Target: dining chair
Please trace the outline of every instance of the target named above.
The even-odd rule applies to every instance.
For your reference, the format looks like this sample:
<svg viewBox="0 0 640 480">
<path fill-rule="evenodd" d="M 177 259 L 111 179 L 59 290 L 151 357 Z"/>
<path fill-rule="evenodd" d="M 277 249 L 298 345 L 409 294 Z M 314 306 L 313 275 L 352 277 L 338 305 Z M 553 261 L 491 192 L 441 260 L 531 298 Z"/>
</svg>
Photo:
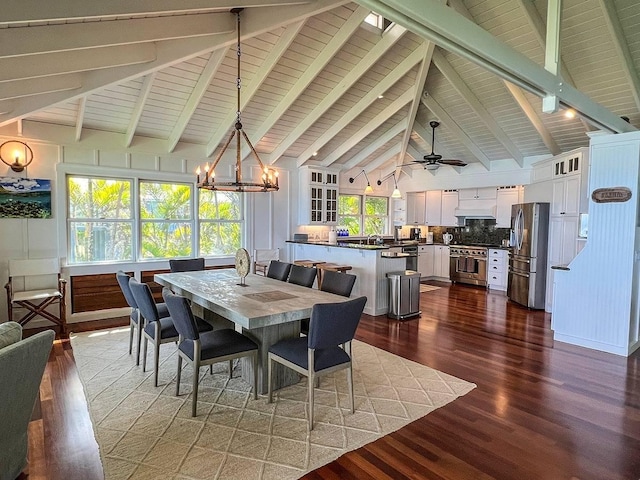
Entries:
<svg viewBox="0 0 640 480">
<path fill-rule="evenodd" d="M 142 335 L 142 327 L 144 322 L 141 322 L 142 317 L 141 316 L 135 299 L 129 285 L 129 280 L 131 277 L 121 270 L 116 273 L 116 278 L 125 299 L 128 305 L 131 309 L 130 318 L 129 347 L 129 352 L 130 356 L 132 353 L 134 330 L 137 332 L 136 339 L 137 350 L 136 351 L 136 365 L 139 365 L 140 359 L 140 351 Z M 169 315 L 166 305 L 163 303 L 157 303 L 156 305 L 159 317 L 161 318 L 168 317 Z"/>
<path fill-rule="evenodd" d="M 352 357 L 351 344 L 367 299 L 365 296 L 339 303 L 314 304 L 312 311 L 308 336 L 282 340 L 269 347 L 268 360 L 268 400 L 270 404 L 273 400 L 272 381 L 273 362 L 279 363 L 308 378 L 309 430 L 313 430 L 314 392 L 316 379 L 333 372 L 343 369 L 347 369 L 347 376 L 350 399 L 351 413 L 355 411 L 353 387 Z"/>
<path fill-rule="evenodd" d="M 328 270 L 324 272 L 322 284 L 319 290 L 347 297 L 350 296 L 357 277 L 354 275 Z"/>
<path fill-rule="evenodd" d="M 178 342 L 179 336 L 171 316 L 160 318 L 150 287 L 145 283 L 141 283 L 132 277 L 129 281 L 129 285 L 140 313 L 144 321 L 143 335 L 144 339 L 143 350 L 143 371 L 146 371 L 147 345 L 148 341 L 152 341 L 154 348 L 154 386 L 158 387 L 159 353 L 160 345 L 165 343 Z M 201 332 L 213 330 L 213 327 L 202 319 L 196 319 L 197 330 Z"/>
<path fill-rule="evenodd" d="M 327 270 L 324 274 L 324 278 L 320 290 L 326 292 L 348 297 L 350 296 L 357 277 L 354 275 Z M 301 333 L 307 335 L 309 331 L 309 319 L 301 319 Z"/>
<path fill-rule="evenodd" d="M 273 278 L 278 280 L 285 281 L 287 280 L 291 267 L 291 263 L 281 262 L 277 260 L 272 260 L 269 265 L 267 272 L 267 277 Z"/>
<path fill-rule="evenodd" d="M 258 346 L 254 341 L 232 329 L 223 329 L 212 331 L 200 332 L 195 319 L 189 306 L 188 300 L 184 297 L 173 294 L 169 289 L 165 288 L 162 293 L 171 314 L 175 327 L 179 333 L 178 352 L 178 366 L 176 382 L 176 396 L 180 395 L 179 391 L 183 359 L 193 367 L 192 417 L 196 417 L 199 376 L 200 365 L 211 365 L 218 362 L 229 361 L 229 379 L 232 379 L 233 359 L 244 357 L 251 357 L 253 364 L 253 384 L 254 400 L 257 400 L 257 387 L 258 367 L 257 360 Z"/>
<path fill-rule="evenodd" d="M 316 277 L 317 269 L 312 267 L 306 267 L 294 264 L 291 267 L 287 282 L 307 287 L 312 287 Z"/>
<path fill-rule="evenodd" d="M 170 269 L 171 273 L 187 272 L 194 271 L 200 271 L 205 269 L 205 259 L 201 257 L 200 258 L 178 259 L 170 259 L 169 261 Z"/>
<path fill-rule="evenodd" d="M 265 275 L 271 260 L 279 260 L 280 256 L 280 248 L 274 249 L 253 249 L 253 273 L 255 274 L 259 273 Z"/>
</svg>

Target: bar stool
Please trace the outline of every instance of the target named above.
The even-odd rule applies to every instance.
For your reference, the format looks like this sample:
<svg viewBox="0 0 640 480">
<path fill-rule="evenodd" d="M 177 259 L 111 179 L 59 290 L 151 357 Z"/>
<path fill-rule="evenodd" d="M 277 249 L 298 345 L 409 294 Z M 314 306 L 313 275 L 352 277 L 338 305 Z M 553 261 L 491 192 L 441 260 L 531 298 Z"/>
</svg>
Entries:
<svg viewBox="0 0 640 480">
<path fill-rule="evenodd" d="M 337 272 L 344 273 L 352 269 L 352 266 L 348 265 L 337 264 L 324 262 L 322 264 L 318 264 L 316 267 L 318 271 L 318 289 L 322 289 L 323 271 L 333 271 Z"/>
<path fill-rule="evenodd" d="M 296 260 L 295 259 L 294 264 L 306 267 L 317 267 L 318 265 L 326 263 L 325 261 L 309 260 L 305 259 L 303 260 Z"/>
</svg>

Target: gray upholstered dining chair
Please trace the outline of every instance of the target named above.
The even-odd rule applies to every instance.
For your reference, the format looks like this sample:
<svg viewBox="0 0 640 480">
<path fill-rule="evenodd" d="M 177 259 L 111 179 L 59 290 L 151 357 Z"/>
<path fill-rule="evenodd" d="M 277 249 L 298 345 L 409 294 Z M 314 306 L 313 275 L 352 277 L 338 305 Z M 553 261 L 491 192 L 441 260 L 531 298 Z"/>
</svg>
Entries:
<svg viewBox="0 0 640 480">
<path fill-rule="evenodd" d="M 129 349 L 129 354 L 132 355 L 133 338 L 135 329 L 137 333 L 136 338 L 137 351 L 136 349 L 136 365 L 139 365 L 143 323 L 137 304 L 129 286 L 129 280 L 131 277 L 121 270 L 116 273 L 116 278 L 127 303 L 131 309 L 130 316 Z M 160 318 L 168 317 L 169 315 L 166 305 L 162 303 L 155 304 Z"/>
<path fill-rule="evenodd" d="M 290 263 L 283 262 L 276 260 L 272 260 L 269 265 L 266 276 L 272 278 L 283 281 L 287 281 L 291 267 Z"/>
<path fill-rule="evenodd" d="M 350 296 L 357 277 L 354 275 L 328 270 L 324 272 L 323 281 L 320 290 L 326 292 L 348 297 Z M 301 319 L 301 333 L 307 335 L 309 331 L 309 319 Z"/>
<path fill-rule="evenodd" d="M 185 272 L 196 271 L 200 271 L 205 269 L 205 259 L 201 257 L 200 258 L 178 259 L 170 259 L 169 261 L 170 269 L 171 273 Z"/>
<path fill-rule="evenodd" d="M 367 299 L 365 296 L 339 303 L 317 304 L 313 306 L 308 336 L 282 340 L 269 347 L 268 360 L 268 393 L 269 403 L 273 402 L 272 379 L 273 362 L 277 362 L 299 373 L 308 377 L 309 429 L 313 430 L 314 391 L 316 378 L 343 369 L 347 369 L 348 386 L 350 393 L 350 404 L 352 414 L 355 409 L 353 386 L 352 357 L 351 344 Z M 339 346 L 344 344 L 344 349 Z"/>
<path fill-rule="evenodd" d="M 299 265 L 292 264 L 287 282 L 307 287 L 312 287 L 316 277 L 317 273 L 317 269 L 312 267 L 306 267 Z"/>
<path fill-rule="evenodd" d="M 159 315 L 151 290 L 147 284 L 139 282 L 134 278 L 130 278 L 129 285 L 141 315 L 144 320 L 143 336 L 144 340 L 143 349 L 143 371 L 146 371 L 147 345 L 148 341 L 152 341 L 154 348 L 154 386 L 158 387 L 159 353 L 160 345 L 166 343 L 177 342 L 180 337 L 174 325 L 173 319 L 169 316 L 162 318 Z M 202 319 L 197 319 L 197 329 L 202 332 L 212 330 L 213 327 Z"/>
<path fill-rule="evenodd" d="M 247 337 L 231 329 L 222 329 L 213 331 L 199 332 L 196 321 L 189 306 L 188 300 L 184 297 L 173 294 L 169 289 L 165 288 L 162 292 L 175 326 L 179 334 L 178 355 L 178 366 L 176 382 L 176 396 L 180 395 L 179 391 L 183 359 L 191 365 L 193 369 L 192 416 L 195 417 L 197 412 L 197 401 L 200 366 L 226 361 L 229 361 L 229 378 L 232 378 L 233 360 L 237 358 L 248 357 L 252 358 L 254 375 L 253 382 L 254 399 L 257 399 L 257 383 L 258 369 L 257 360 L 258 348 L 257 344 Z"/>
</svg>

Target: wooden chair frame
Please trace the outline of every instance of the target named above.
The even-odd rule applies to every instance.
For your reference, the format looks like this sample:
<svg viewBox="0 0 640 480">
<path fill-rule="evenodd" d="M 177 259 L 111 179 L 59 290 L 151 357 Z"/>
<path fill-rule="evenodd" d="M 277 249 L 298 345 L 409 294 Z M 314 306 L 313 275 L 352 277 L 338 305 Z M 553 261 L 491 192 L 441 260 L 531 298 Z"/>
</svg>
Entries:
<svg viewBox="0 0 640 480">
<path fill-rule="evenodd" d="M 14 305 L 28 310 L 23 317 L 16 321 L 22 326 L 39 316 L 52 322 L 60 327 L 60 335 L 64 337 L 67 335 L 66 313 L 66 280 L 61 277 L 58 258 L 9 260 L 9 279 L 5 286 L 7 294 L 8 318 L 13 321 L 13 313 Z M 21 290 L 14 290 L 14 277 L 31 277 L 57 274 L 57 290 L 52 288 L 47 289 Z M 60 310 L 58 316 L 46 310 L 46 308 L 57 303 Z"/>
</svg>

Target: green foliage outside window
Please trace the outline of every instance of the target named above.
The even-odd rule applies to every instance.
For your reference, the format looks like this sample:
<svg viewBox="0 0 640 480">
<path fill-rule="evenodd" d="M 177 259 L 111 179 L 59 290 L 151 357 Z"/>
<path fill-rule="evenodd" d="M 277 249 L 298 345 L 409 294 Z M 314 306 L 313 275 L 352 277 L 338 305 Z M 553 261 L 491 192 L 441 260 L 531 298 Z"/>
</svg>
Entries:
<svg viewBox="0 0 640 480">
<path fill-rule="evenodd" d="M 70 176 L 67 181 L 69 232 L 69 263 L 81 263 L 107 261 L 123 261 L 134 259 L 131 245 L 132 223 L 131 181 Z"/>
<path fill-rule="evenodd" d="M 360 223 L 361 215 L 361 195 L 339 195 L 338 211 L 339 223 L 342 228 L 347 228 L 349 232 L 349 235 L 360 235 L 361 229 Z"/>
<path fill-rule="evenodd" d="M 219 255 L 232 255 L 241 247 L 242 219 L 242 198 L 240 193 L 200 190 L 199 203 L 200 235 L 200 255 L 206 256 Z"/>
<path fill-rule="evenodd" d="M 339 204 L 338 208 L 339 222 L 340 226 L 348 228 L 350 235 L 382 235 L 386 233 L 388 220 L 388 199 L 385 197 L 364 197 L 364 214 L 362 210 L 363 197 L 360 195 L 339 195 Z"/>
</svg>

